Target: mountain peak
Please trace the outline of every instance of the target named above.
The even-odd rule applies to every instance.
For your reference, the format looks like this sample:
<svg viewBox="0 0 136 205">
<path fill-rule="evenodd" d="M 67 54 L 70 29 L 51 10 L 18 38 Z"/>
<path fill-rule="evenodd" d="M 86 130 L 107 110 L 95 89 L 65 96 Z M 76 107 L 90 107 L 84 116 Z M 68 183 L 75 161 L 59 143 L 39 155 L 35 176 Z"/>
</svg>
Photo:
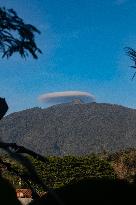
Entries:
<svg viewBox="0 0 136 205">
<path fill-rule="evenodd" d="M 84 102 L 80 99 L 76 98 L 78 99 L 75 99 L 70 103 L 75 104 L 83 104 Z"/>
</svg>

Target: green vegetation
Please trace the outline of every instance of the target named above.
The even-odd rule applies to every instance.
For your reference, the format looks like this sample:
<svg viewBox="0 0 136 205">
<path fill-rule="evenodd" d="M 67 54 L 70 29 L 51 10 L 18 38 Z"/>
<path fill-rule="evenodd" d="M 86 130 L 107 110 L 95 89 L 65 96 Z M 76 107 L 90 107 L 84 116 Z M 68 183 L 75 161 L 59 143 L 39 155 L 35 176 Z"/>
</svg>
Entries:
<svg viewBox="0 0 136 205">
<path fill-rule="evenodd" d="M 87 156 L 77 157 L 72 156 L 58 157 L 48 157 L 48 163 L 45 163 L 31 157 L 28 157 L 32 164 L 39 177 L 48 187 L 53 188 L 59 188 L 69 184 L 74 184 L 74 183 L 84 179 L 101 179 L 105 178 L 114 179 L 122 179 L 126 180 L 131 183 L 135 182 L 136 170 L 136 149 L 129 149 L 127 150 L 118 152 L 113 154 L 109 154 L 105 152 L 101 154 L 96 154 L 98 155 L 92 154 Z M 33 187 L 38 191 L 43 191 L 43 189 L 38 185 L 34 183 L 31 179 L 30 173 L 27 173 L 26 169 L 20 164 L 14 160 L 12 160 L 7 156 L 1 156 L 1 159 L 5 162 L 9 164 L 11 169 L 9 171 L 4 165 L 0 163 L 0 169 L 2 176 L 8 179 L 12 183 L 15 188 L 28 188 L 30 184 Z M 26 177 L 27 181 L 23 179 L 24 175 Z M 27 180 L 30 181 L 28 185 Z M 14 171 L 14 170 L 16 170 L 16 175 Z"/>
<path fill-rule="evenodd" d="M 87 104 L 63 104 L 50 107 L 46 109 L 34 108 L 10 114 L 3 119 L 0 124 L 0 134 L 2 142 L 15 142 L 19 145 L 23 145 L 24 147 L 29 149 L 44 156 L 62 156 L 67 155 L 80 156 L 87 155 L 92 153 L 96 153 L 103 152 L 103 149 L 113 153 L 119 150 L 128 148 L 129 147 L 136 147 L 136 142 L 135 138 L 136 128 L 135 124 L 136 118 L 136 110 L 132 109 L 126 108 L 122 106 L 100 103 L 89 103 Z"/>
<path fill-rule="evenodd" d="M 46 164 L 35 159 L 29 157 L 34 167 L 42 181 L 45 182 L 48 187 L 53 188 L 59 188 L 65 185 L 74 183 L 83 179 L 98 178 L 105 178 L 103 177 L 115 178 L 115 174 L 113 169 L 109 163 L 109 162 L 97 156 L 92 154 L 93 155 L 83 157 L 79 157 L 67 156 L 60 158 L 62 157 L 50 157 L 48 158 L 49 162 Z M 3 165 L 1 168 L 2 175 L 6 178 L 13 184 L 15 188 L 24 188 L 28 187 L 28 186 L 26 182 L 27 181 L 21 180 L 21 184 L 19 184 L 20 180 L 20 177 L 15 175 L 12 171 L 8 171 Z M 12 168 L 18 171 L 18 173 L 27 176 L 29 180 L 30 179 L 30 183 L 38 190 L 41 191 L 40 187 L 36 185 L 31 181 L 30 176 L 23 167 L 23 166 L 10 159 L 6 157 L 2 157 L 3 161 L 10 163 Z"/>
</svg>

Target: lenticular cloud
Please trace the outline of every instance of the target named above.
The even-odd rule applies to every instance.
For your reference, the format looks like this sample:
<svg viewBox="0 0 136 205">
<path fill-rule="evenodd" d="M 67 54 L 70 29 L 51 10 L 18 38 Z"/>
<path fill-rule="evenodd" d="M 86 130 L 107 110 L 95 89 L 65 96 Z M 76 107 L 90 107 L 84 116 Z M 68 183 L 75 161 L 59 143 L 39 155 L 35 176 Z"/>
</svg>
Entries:
<svg viewBox="0 0 136 205">
<path fill-rule="evenodd" d="M 42 102 L 45 103 L 51 104 L 68 103 L 78 99 L 79 100 L 85 103 L 93 102 L 95 101 L 95 97 L 91 94 L 87 92 L 75 91 L 66 91 L 62 92 L 56 92 L 48 93 L 40 95 L 38 99 Z"/>
</svg>

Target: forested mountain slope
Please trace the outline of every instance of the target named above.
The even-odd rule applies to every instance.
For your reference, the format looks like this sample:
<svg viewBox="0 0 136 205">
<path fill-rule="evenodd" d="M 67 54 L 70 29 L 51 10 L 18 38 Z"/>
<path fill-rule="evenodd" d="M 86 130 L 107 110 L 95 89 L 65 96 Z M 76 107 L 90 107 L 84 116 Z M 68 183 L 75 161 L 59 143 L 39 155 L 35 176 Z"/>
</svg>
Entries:
<svg viewBox="0 0 136 205">
<path fill-rule="evenodd" d="M 101 152 L 105 150 L 112 152 L 122 149 L 130 147 L 136 147 L 136 110 L 117 105 L 100 103 L 78 104 L 70 104 L 65 104 L 57 105 L 47 108 L 48 109 L 34 108 L 14 113 L 7 116 L 0 122 L 0 137 L 3 141 L 10 142 L 16 142 L 43 155 L 55 155 L 59 156 L 68 155 L 81 155 Z"/>
</svg>

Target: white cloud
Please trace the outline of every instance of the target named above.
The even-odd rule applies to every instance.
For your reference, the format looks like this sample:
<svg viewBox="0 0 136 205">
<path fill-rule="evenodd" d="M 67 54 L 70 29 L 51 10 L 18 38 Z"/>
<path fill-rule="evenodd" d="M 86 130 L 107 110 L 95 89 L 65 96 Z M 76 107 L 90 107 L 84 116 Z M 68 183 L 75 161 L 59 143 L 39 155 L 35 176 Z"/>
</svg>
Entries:
<svg viewBox="0 0 136 205">
<path fill-rule="evenodd" d="M 86 102 L 90 103 L 88 102 L 93 102 L 95 101 L 95 97 L 91 94 L 87 92 L 75 91 L 66 91 L 62 92 L 55 92 L 43 94 L 38 97 L 39 101 L 43 102 L 44 103 L 55 104 L 62 103 L 66 103 L 71 102 L 77 99 L 82 101 L 83 102 L 88 103 Z"/>
</svg>

